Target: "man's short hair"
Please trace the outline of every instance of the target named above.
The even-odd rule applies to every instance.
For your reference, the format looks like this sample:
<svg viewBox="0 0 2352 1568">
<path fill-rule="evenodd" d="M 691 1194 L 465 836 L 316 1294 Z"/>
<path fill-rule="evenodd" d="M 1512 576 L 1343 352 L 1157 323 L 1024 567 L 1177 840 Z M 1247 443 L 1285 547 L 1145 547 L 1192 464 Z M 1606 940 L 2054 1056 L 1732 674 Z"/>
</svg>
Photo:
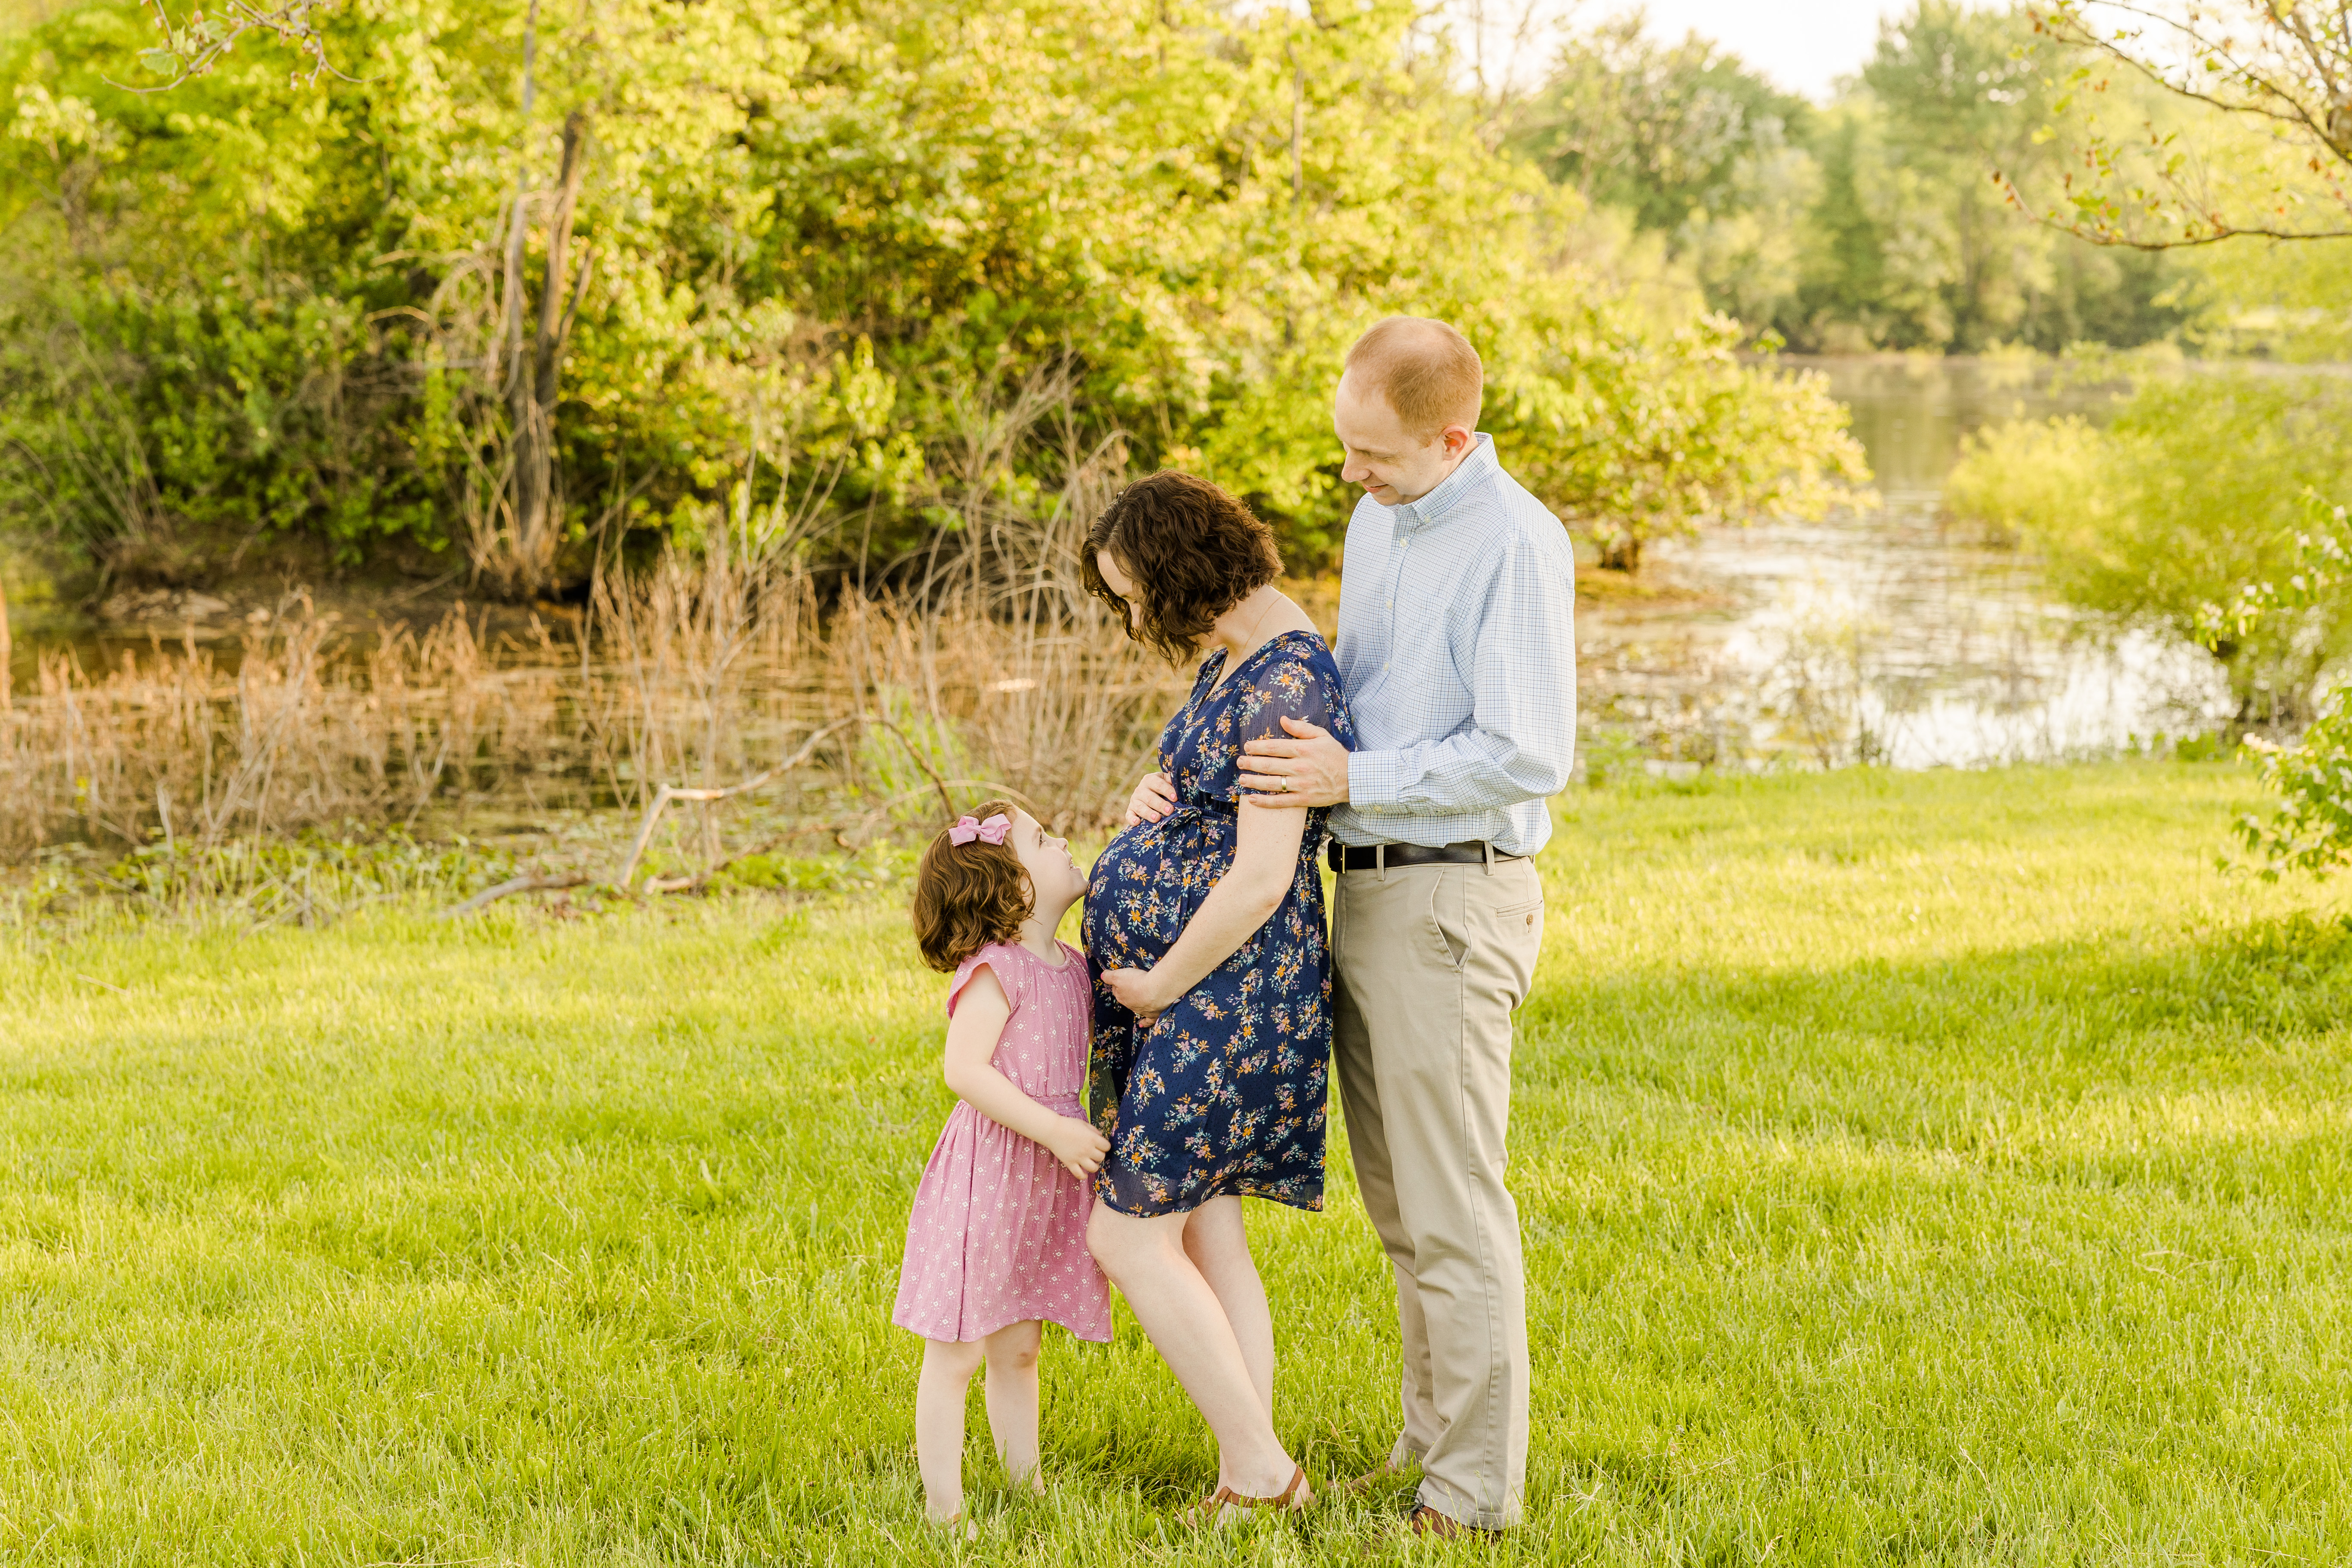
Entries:
<svg viewBox="0 0 2352 1568">
<path fill-rule="evenodd" d="M 1478 355 L 1466 338 L 1451 324 L 1432 319 L 1399 316 L 1382 320 L 1362 334 L 1346 354 L 1345 368 L 1384 395 L 1408 433 L 1425 442 L 1452 424 L 1476 429 L 1483 390 L 1483 368 Z"/>
</svg>

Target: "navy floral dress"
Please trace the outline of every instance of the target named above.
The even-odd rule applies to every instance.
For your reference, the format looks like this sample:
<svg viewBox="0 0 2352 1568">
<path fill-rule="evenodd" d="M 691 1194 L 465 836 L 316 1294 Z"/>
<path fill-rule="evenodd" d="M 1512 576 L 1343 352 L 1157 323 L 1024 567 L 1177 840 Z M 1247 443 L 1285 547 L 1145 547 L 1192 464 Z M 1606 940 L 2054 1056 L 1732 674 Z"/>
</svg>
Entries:
<svg viewBox="0 0 2352 1568">
<path fill-rule="evenodd" d="M 1100 978 L 1106 969 L 1153 967 L 1173 944 L 1236 853 L 1240 751 L 1250 739 L 1283 735 L 1282 716 L 1318 724 L 1353 750 L 1354 729 L 1332 654 L 1315 633 L 1285 632 L 1254 650 L 1218 688 L 1227 656 L 1221 648 L 1204 660 L 1188 700 L 1163 731 L 1159 768 L 1173 783 L 1178 803 L 1164 819 L 1124 829 L 1094 864 L 1085 913 L 1086 951 L 1096 990 L 1088 1097 L 1091 1119 L 1112 1144 L 1097 1181 L 1097 1195 L 1116 1210 L 1139 1216 L 1186 1212 L 1221 1194 L 1256 1195 L 1309 1210 L 1322 1207 L 1328 1062 L 1331 1035 L 1324 901 L 1318 865 L 1326 812 L 1310 812 L 1291 887 L 1278 910 L 1238 950 L 1143 1031 Z"/>
</svg>

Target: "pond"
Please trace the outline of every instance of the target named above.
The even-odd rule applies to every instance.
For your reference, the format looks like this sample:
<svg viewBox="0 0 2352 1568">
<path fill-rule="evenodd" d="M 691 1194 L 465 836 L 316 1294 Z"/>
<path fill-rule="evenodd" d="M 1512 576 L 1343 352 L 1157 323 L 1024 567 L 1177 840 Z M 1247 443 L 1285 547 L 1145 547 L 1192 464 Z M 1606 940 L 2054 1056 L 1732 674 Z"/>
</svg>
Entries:
<svg viewBox="0 0 2352 1568">
<path fill-rule="evenodd" d="M 2140 632 L 2109 633 L 2049 598 L 2028 555 L 1954 523 L 1942 513 L 1942 488 L 1964 434 L 1990 422 L 2072 411 L 2097 419 L 2113 395 L 2060 382 L 2049 361 L 1872 356 L 1789 360 L 1822 373 L 1847 406 L 1874 472 L 1875 497 L 1816 522 L 1761 521 L 1653 546 L 1639 585 L 1580 605 L 1580 646 L 1589 756 L 1647 755 L 1654 770 L 1795 760 L 1830 766 L 1860 760 L 1911 768 L 2066 759 L 2213 731 L 2233 710 L 2214 661 L 2188 643 Z"/>
<path fill-rule="evenodd" d="M 1963 434 L 1992 420 L 2074 410 L 2097 418 L 2111 395 L 2058 382 L 2051 361 L 1888 356 L 1789 360 L 1822 373 L 1848 406 L 1875 477 L 1874 499 L 1813 523 L 1764 521 L 1653 545 L 1639 583 L 1614 585 L 1580 606 L 1580 687 L 1589 759 L 1682 768 L 1794 761 L 1826 766 L 1867 760 L 1907 768 L 2059 759 L 2214 731 L 2231 713 L 2221 675 L 2200 649 L 2143 633 L 2108 634 L 2050 599 L 2029 556 L 1954 524 L 1941 513 L 1941 490 Z M 238 634 L 268 609 L 156 593 L 157 605 L 109 602 L 110 621 L 97 626 L 42 606 L 17 605 L 16 688 L 30 689 L 37 649 L 70 645 L 95 668 L 194 626 L 224 668 L 236 665 Z M 484 622 L 487 647 L 536 640 L 527 610 Z M 367 644 L 390 602 L 352 607 L 352 647 Z"/>
</svg>

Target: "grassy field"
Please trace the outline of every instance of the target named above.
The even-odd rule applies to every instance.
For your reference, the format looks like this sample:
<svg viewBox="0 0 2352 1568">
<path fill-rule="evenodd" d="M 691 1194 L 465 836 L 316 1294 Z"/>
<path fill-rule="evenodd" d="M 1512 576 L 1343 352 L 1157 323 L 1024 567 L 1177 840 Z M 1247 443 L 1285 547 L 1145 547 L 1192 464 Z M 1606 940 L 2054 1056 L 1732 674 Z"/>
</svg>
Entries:
<svg viewBox="0 0 2352 1568">
<path fill-rule="evenodd" d="M 1549 945 L 1520 1049 L 1512 1168 L 1527 1220 L 1536 1387 L 1528 1527 L 1487 1552 L 1412 1544 L 1391 1496 L 1225 1537 L 1187 1538 L 1166 1521 L 1212 1477 L 1206 1436 L 1129 1321 L 1108 1348 L 1047 1341 L 1046 1500 L 996 1489 L 972 1426 L 982 1540 L 952 1545 L 921 1525 L 909 1420 L 917 1342 L 887 1322 L 908 1195 L 949 1101 L 935 1071 L 940 982 L 919 969 L 894 904 L 747 900 L 567 922 L 511 908 L 465 926 L 381 912 L 317 933 L 0 941 L 0 1561 L 23 1563 L 1333 1563 L 1457 1557 L 1559 1563 L 2318 1563 L 2352 1559 L 2352 940 L 2336 891 L 2218 876 L 2212 856 L 2252 787 L 2231 770 L 2151 763 L 1981 773 L 1842 774 L 1566 798 L 1548 874 Z M 1391 1436 L 1392 1296 L 1335 1146 L 1329 1213 L 1253 1215 L 1283 1342 L 1280 1425 L 1319 1476 L 1366 1466 Z"/>
</svg>

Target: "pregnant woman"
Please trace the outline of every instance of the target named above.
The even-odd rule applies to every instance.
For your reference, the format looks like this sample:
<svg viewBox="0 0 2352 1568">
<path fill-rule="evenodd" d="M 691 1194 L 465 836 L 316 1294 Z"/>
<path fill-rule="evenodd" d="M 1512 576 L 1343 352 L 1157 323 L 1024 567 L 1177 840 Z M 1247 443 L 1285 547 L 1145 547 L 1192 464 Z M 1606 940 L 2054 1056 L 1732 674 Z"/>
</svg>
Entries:
<svg viewBox="0 0 2352 1568">
<path fill-rule="evenodd" d="M 1160 736 L 1158 771 L 1138 787 L 1125 827 L 1094 865 L 1086 911 L 1087 954 L 1097 979 L 1089 1113 L 1112 1145 L 1098 1175 L 1088 1246 L 1206 1419 L 1221 1450 L 1218 1485 L 1199 1513 L 1219 1522 L 1254 1508 L 1302 1509 L 1309 1500 L 1305 1475 L 1276 1436 L 1273 1423 L 1274 1343 L 1270 1309 L 1248 1249 L 1240 1198 L 1255 1195 L 1306 1209 L 1321 1208 L 1330 1015 L 1319 855 L 1323 811 L 1239 808 L 1238 754 L 1251 739 L 1283 736 L 1282 717 L 1314 722 L 1352 746 L 1353 729 L 1332 655 L 1304 611 L 1272 586 L 1282 567 L 1268 529 L 1234 498 L 1204 479 L 1160 472 L 1125 489 L 1090 531 L 1085 564 L 1089 589 L 1121 611 L 1129 636 L 1177 661 L 1203 655 L 1190 696 Z"/>
</svg>

